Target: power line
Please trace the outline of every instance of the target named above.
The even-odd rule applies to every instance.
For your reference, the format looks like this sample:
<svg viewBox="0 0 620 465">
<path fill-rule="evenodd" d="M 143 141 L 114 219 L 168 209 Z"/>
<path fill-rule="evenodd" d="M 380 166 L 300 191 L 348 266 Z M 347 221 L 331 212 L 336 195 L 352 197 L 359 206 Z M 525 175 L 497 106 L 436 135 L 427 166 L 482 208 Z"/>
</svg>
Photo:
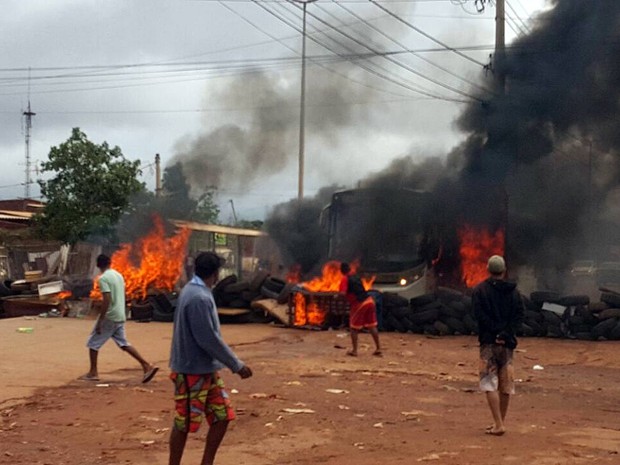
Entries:
<svg viewBox="0 0 620 465">
<path fill-rule="evenodd" d="M 387 56 L 383 56 L 384 59 L 418 76 L 446 89 L 468 98 L 475 100 L 482 101 L 480 99 L 434 79 L 426 76 L 407 65 Z M 332 27 L 334 31 L 342 35 L 350 40 L 376 54 L 377 50 L 336 27 L 332 25 L 310 12 L 307 13 L 323 24 L 327 25 Z M 292 2 L 292 0 L 288 0 L 290 3 L 299 8 L 299 7 Z M 430 91 L 428 90 L 426 92 L 427 96 Z"/>
<path fill-rule="evenodd" d="M 376 76 L 393 83 L 408 90 L 433 98 L 443 99 L 449 101 L 457 101 L 459 100 L 445 98 L 435 95 L 429 93 L 402 82 L 398 81 L 393 78 L 370 67 L 362 63 L 356 62 L 349 60 L 353 64 Z M 288 20 L 277 13 L 269 9 L 260 2 L 253 2 L 258 6 L 267 12 L 286 24 L 293 29 L 298 30 L 296 26 L 291 24 Z M 328 50 L 337 55 L 341 55 L 340 53 L 334 50 L 334 49 L 323 43 L 311 35 L 309 35 L 308 38 L 327 50 Z"/>
<path fill-rule="evenodd" d="M 247 23 L 251 25 L 262 33 L 275 40 L 282 45 L 297 54 L 298 54 L 297 50 L 289 46 L 279 39 L 263 29 L 233 9 L 221 2 L 220 2 L 223 7 L 232 12 L 243 20 Z M 400 95 L 392 92 L 383 90 L 354 79 L 344 74 L 330 68 L 320 63 L 318 63 L 310 57 L 306 56 L 305 58 L 324 69 L 339 76 L 358 84 L 372 89 L 380 92 L 384 92 L 389 93 L 395 95 Z"/>
<path fill-rule="evenodd" d="M 405 20 L 390 10 L 381 5 L 375 0 L 367 0 L 371 3 L 382 10 L 402 23 L 406 25 L 420 34 L 448 50 L 453 52 L 469 61 L 470 61 L 484 68 L 485 64 L 478 61 L 474 59 L 452 47 L 451 47 L 422 30 L 411 23 Z"/>
<path fill-rule="evenodd" d="M 440 65 L 439 65 L 415 52 L 408 52 L 411 54 L 425 62 L 465 82 L 482 91 L 489 92 L 490 91 L 465 78 L 454 73 L 448 69 Z M 331 1 L 339 6 L 339 7 L 358 19 L 372 29 L 398 45 L 405 50 L 408 48 L 403 44 L 373 25 L 370 24 L 348 8 L 339 3 L 335 0 Z"/>
</svg>

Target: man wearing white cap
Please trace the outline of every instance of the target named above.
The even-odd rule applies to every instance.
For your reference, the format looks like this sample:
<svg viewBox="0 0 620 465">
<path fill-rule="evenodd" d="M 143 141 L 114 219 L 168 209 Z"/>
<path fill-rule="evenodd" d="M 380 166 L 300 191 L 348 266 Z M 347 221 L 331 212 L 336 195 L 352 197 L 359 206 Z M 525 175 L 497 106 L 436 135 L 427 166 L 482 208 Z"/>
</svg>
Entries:
<svg viewBox="0 0 620 465">
<path fill-rule="evenodd" d="M 505 281 L 506 267 L 503 257 L 495 255 L 488 259 L 487 267 L 490 277 L 476 286 L 472 295 L 472 301 L 474 314 L 478 322 L 478 329 L 480 348 L 480 389 L 486 393 L 487 400 L 495 423 L 486 429 L 486 433 L 499 436 L 505 433 L 505 419 L 508 408 L 510 397 L 514 392 L 513 351 L 517 345 L 516 333 L 521 324 L 523 316 L 523 303 L 514 283 Z"/>
</svg>

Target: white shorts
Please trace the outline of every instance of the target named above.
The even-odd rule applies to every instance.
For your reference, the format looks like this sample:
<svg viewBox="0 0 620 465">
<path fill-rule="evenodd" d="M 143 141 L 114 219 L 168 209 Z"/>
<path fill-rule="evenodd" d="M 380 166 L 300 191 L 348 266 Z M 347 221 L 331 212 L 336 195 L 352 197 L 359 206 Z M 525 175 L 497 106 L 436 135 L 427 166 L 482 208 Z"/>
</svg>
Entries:
<svg viewBox="0 0 620 465">
<path fill-rule="evenodd" d="M 101 323 L 101 330 L 100 334 L 96 334 L 96 322 L 86 344 L 89 349 L 97 351 L 111 338 L 117 345 L 120 348 L 126 347 L 131 345 L 127 340 L 125 334 L 125 327 L 124 329 L 125 322 L 115 322 L 105 319 Z"/>
</svg>

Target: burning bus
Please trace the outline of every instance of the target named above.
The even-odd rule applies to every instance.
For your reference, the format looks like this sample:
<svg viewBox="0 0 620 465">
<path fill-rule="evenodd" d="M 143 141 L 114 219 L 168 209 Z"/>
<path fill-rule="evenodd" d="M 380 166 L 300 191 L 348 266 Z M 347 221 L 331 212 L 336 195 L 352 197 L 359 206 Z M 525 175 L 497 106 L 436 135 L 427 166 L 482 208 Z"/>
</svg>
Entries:
<svg viewBox="0 0 620 465">
<path fill-rule="evenodd" d="M 322 212 L 321 223 L 328 236 L 328 259 L 333 260 L 359 263 L 359 273 L 363 276 L 374 276 L 374 289 L 384 292 L 392 292 L 408 298 L 426 293 L 428 287 L 427 272 L 437 251 L 437 242 L 430 219 L 432 203 L 432 194 L 422 191 L 399 188 L 360 188 L 334 192 L 331 202 Z"/>
</svg>

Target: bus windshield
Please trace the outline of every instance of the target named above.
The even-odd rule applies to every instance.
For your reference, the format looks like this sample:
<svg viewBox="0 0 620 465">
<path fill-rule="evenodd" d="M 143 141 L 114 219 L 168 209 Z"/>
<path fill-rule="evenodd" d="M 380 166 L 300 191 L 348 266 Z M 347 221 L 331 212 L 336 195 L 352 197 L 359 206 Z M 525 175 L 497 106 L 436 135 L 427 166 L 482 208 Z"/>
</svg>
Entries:
<svg viewBox="0 0 620 465">
<path fill-rule="evenodd" d="M 328 214 L 329 258 L 344 261 L 359 260 L 363 270 L 367 272 L 395 272 L 420 265 L 425 261 L 421 250 L 425 237 L 425 225 L 430 201 L 428 193 L 406 189 L 355 189 L 334 193 Z"/>
</svg>

